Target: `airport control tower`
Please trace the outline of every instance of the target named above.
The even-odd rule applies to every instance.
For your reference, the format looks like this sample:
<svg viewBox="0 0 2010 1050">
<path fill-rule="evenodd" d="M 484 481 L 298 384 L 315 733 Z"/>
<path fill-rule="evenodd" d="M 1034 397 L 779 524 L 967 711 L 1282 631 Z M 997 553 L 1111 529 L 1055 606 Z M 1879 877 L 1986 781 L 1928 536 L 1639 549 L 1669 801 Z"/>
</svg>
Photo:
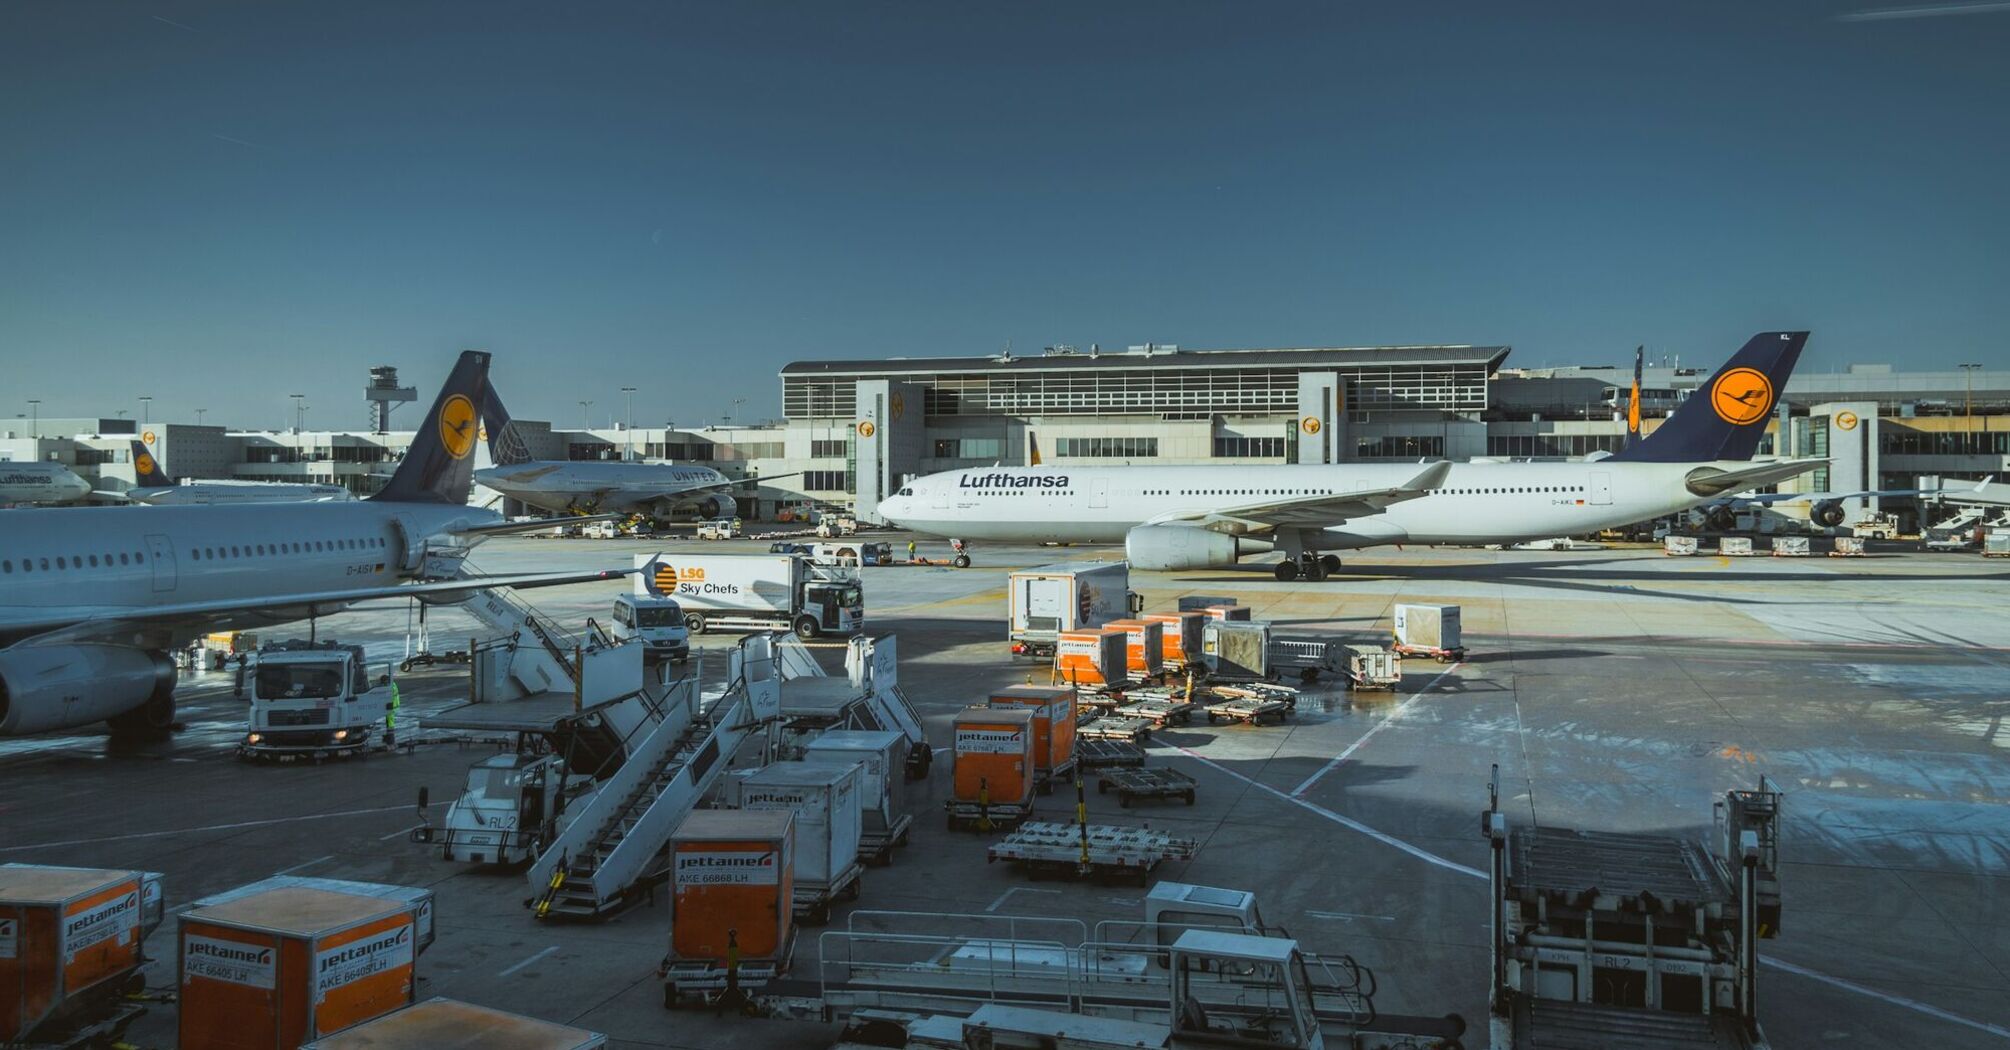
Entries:
<svg viewBox="0 0 2010 1050">
<path fill-rule="evenodd" d="M 397 369 L 393 366 L 376 366 L 369 370 L 369 383 L 366 389 L 366 398 L 369 403 L 371 429 L 373 433 L 381 435 L 389 432 L 389 420 L 391 412 L 396 405 L 416 400 L 417 395 L 414 387 L 399 387 Z"/>
</svg>

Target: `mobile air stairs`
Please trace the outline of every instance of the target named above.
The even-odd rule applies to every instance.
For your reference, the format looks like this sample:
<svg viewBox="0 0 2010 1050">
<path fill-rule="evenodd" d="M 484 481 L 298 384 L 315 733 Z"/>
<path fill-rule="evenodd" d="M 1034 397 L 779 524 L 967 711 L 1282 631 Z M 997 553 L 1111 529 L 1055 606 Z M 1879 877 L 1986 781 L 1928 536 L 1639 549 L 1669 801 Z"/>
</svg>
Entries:
<svg viewBox="0 0 2010 1050">
<path fill-rule="evenodd" d="M 927 780 L 934 756 L 918 714 L 899 687 L 896 639 L 892 635 L 874 638 L 859 635 L 848 641 L 844 678 L 829 677 L 809 653 L 792 641 L 781 647 L 784 688 L 781 708 L 786 725 L 807 736 L 831 729 L 901 732 L 907 739 L 906 777 L 910 780 Z"/>
<path fill-rule="evenodd" d="M 726 689 L 715 697 L 701 698 L 696 684 L 701 674 L 673 682 L 656 725 L 631 747 L 628 758 L 528 869 L 534 914 L 539 918 L 599 919 L 619 910 L 662 874 L 661 856 L 673 832 L 724 772 L 738 746 L 763 726 L 779 717 L 781 668 L 773 635 L 751 635 L 731 653 Z"/>
</svg>

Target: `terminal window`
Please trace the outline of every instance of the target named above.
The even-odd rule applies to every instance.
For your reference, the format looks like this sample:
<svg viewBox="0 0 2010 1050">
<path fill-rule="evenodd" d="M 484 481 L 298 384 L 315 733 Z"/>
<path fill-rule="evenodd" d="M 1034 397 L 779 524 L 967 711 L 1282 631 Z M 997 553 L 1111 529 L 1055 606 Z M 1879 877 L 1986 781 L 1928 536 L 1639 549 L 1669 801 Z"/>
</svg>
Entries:
<svg viewBox="0 0 2010 1050">
<path fill-rule="evenodd" d="M 998 438 L 962 438 L 958 439 L 939 439 L 933 442 L 934 457 L 941 459 L 984 459 L 995 460 L 999 458 L 1002 444 Z"/>
<path fill-rule="evenodd" d="M 1154 437 L 1087 437 L 1083 438 L 1061 438 L 1056 440 L 1056 455 L 1066 457 L 1101 458 L 1148 458 L 1158 456 L 1158 439 Z"/>
<path fill-rule="evenodd" d="M 1356 458 L 1395 458 L 1442 457 L 1444 453 L 1444 438 L 1440 435 L 1409 436 L 1392 435 L 1372 438 L 1359 438 L 1356 444 Z"/>
<path fill-rule="evenodd" d="M 1220 435 L 1213 438 L 1213 456 L 1220 458 L 1282 458 L 1286 453 L 1284 437 L 1249 437 L 1230 435 Z"/>
<path fill-rule="evenodd" d="M 850 492 L 853 487 L 853 481 L 849 472 L 840 470 L 812 470 L 803 473 L 803 488 L 808 491 L 831 492 Z"/>
<path fill-rule="evenodd" d="M 842 458 L 847 455 L 849 447 L 848 439 L 816 439 L 811 442 L 810 458 Z"/>
</svg>

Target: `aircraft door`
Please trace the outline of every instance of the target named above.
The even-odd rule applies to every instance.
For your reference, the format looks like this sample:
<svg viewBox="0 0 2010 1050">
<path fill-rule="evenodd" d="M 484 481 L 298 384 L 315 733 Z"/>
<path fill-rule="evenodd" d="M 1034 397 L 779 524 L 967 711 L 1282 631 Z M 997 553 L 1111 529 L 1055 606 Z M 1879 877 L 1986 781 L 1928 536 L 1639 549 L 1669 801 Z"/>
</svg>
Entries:
<svg viewBox="0 0 2010 1050">
<path fill-rule="evenodd" d="M 931 508 L 936 509 L 947 510 L 950 506 L 950 490 L 946 483 L 935 487 L 931 493 Z"/>
<path fill-rule="evenodd" d="M 1588 502 L 1592 505 L 1608 505 L 1612 504 L 1611 481 L 1611 476 L 1609 472 L 1592 472 L 1590 476 Z"/>
<path fill-rule="evenodd" d="M 1090 499 L 1089 504 L 1091 508 L 1107 508 L 1109 504 L 1109 480 L 1105 478 L 1096 478 L 1091 480 Z"/>
<path fill-rule="evenodd" d="M 149 559 L 152 569 L 152 590 L 156 593 L 172 592 L 176 587 L 178 572 L 177 562 L 173 544 L 167 536 L 159 534 L 147 534 L 145 539 L 149 549 Z"/>
</svg>

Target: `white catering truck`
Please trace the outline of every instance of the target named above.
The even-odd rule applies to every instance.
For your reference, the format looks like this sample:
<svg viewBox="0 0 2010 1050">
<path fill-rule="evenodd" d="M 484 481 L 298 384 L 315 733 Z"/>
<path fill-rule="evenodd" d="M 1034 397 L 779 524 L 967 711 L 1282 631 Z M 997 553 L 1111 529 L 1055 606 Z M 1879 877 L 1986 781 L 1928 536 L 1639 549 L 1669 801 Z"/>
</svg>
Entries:
<svg viewBox="0 0 2010 1050">
<path fill-rule="evenodd" d="M 809 558 L 792 554 L 738 555 L 697 555 L 675 552 L 635 555 L 634 609 L 639 617 L 652 603 L 673 602 L 682 609 L 685 623 L 691 634 L 713 630 L 789 630 L 806 639 L 828 634 L 854 634 L 863 627 L 862 588 L 855 567 L 815 565 Z"/>
<path fill-rule="evenodd" d="M 385 726 L 393 691 L 389 662 L 368 663 L 361 645 L 297 640 L 268 644 L 246 655 L 236 678 L 235 695 L 249 702 L 247 731 L 236 749 L 240 758 L 323 760 L 363 752 L 380 726 Z"/>
<path fill-rule="evenodd" d="M 1009 638 L 1013 654 L 1052 655 L 1058 632 L 1093 628 L 1134 614 L 1142 605 L 1128 587 L 1128 561 L 1063 563 L 1012 572 L 1008 578 Z"/>
</svg>

